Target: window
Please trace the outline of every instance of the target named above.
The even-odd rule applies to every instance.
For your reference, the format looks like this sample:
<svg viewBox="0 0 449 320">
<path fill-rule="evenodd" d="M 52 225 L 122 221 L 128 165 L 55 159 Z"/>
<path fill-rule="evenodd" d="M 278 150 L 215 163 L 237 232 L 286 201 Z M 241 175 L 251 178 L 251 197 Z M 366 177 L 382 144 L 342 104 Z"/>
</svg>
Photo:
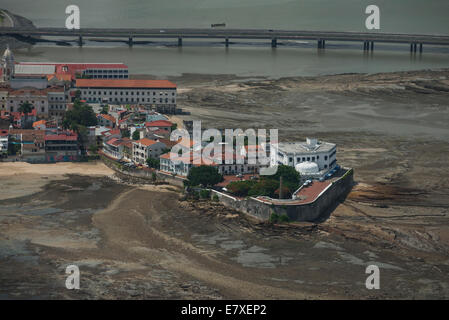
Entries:
<svg viewBox="0 0 449 320">
<path fill-rule="evenodd" d="M 324 160 L 328 160 L 328 156 L 326 155 L 324 158 Z"/>
</svg>

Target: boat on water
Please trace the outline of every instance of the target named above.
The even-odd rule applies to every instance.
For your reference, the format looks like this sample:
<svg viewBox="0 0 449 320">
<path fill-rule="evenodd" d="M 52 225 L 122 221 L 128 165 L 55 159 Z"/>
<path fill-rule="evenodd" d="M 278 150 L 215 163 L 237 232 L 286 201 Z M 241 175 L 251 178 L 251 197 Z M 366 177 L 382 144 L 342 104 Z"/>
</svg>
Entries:
<svg viewBox="0 0 449 320">
<path fill-rule="evenodd" d="M 226 24 L 224 23 L 217 23 L 215 24 L 211 24 L 211 28 L 220 27 L 226 27 Z"/>
</svg>

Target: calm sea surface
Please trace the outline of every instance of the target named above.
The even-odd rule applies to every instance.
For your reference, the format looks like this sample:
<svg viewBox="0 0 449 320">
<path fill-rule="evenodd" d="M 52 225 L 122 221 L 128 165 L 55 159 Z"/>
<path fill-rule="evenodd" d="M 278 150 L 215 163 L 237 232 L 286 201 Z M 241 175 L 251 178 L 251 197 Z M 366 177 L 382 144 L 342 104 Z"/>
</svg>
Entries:
<svg viewBox="0 0 449 320">
<path fill-rule="evenodd" d="M 149 27 L 163 28 L 176 27 L 196 27 L 209 28 L 212 23 L 226 23 L 228 28 L 251 28 L 352 31 L 365 31 L 365 7 L 370 4 L 379 5 L 381 12 L 381 32 L 433 34 L 449 34 L 449 0 L 369 0 L 206 0 L 41 0 L 37 1 L 21 0 L 2 0 L 0 6 L 33 21 L 36 26 L 65 26 L 65 7 L 70 4 L 78 5 L 81 12 L 81 27 L 134 27 L 138 28 Z M 124 62 L 128 64 L 132 73 L 150 74 L 162 76 L 186 73 L 256 75 L 273 77 L 328 74 L 352 72 L 377 72 L 449 67 L 449 48 L 424 47 L 424 54 L 410 55 L 408 45 L 388 45 L 376 44 L 374 54 L 365 55 L 361 49 L 362 43 L 337 43 L 327 42 L 325 53 L 318 53 L 315 42 L 284 42 L 273 50 L 267 42 L 250 43 L 241 40 L 226 49 L 221 41 L 202 41 L 185 39 L 183 48 L 174 47 L 174 41 L 140 44 L 129 49 L 125 43 L 106 43 L 90 42 L 82 48 L 60 47 L 42 44 L 16 52 L 17 60 L 25 61 Z"/>
</svg>

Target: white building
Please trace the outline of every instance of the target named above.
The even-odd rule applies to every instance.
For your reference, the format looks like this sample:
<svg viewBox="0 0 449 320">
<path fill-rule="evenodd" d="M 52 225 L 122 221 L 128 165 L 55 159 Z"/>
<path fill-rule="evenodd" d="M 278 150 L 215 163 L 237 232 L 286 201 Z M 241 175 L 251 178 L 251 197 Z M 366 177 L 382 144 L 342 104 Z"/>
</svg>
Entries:
<svg viewBox="0 0 449 320">
<path fill-rule="evenodd" d="M 165 144 L 159 141 L 152 140 L 147 138 L 144 138 L 133 142 L 133 148 L 132 153 L 134 162 L 140 164 L 146 164 L 146 160 L 149 158 L 153 158 L 158 159 L 159 157 L 164 151 L 167 148 Z"/>
<path fill-rule="evenodd" d="M 8 148 L 9 134 L 8 130 L 1 130 L 0 128 L 0 157 L 6 156 L 8 152 Z"/>
<path fill-rule="evenodd" d="M 273 148 L 271 153 L 271 165 L 281 164 L 295 167 L 299 164 L 304 163 L 316 163 L 319 171 L 324 173 L 336 166 L 336 144 L 316 140 L 318 139 L 307 138 L 305 142 L 279 142 L 277 147 L 271 143 L 270 147 Z M 299 167 L 310 170 L 311 165 L 304 165 Z"/>
<path fill-rule="evenodd" d="M 129 104 L 137 104 L 154 107 L 157 109 L 162 109 L 174 112 L 176 105 L 177 93 L 175 84 L 166 80 L 133 80 L 125 79 L 121 80 L 91 79 L 76 79 L 76 87 L 81 93 L 81 99 L 85 100 L 89 103 Z"/>
</svg>

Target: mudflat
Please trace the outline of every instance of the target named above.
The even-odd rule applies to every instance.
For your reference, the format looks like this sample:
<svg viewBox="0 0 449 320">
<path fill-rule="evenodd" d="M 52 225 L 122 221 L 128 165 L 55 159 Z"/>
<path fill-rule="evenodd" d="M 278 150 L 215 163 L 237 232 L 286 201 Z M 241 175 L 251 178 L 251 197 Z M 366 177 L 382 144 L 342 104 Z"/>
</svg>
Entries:
<svg viewBox="0 0 449 320">
<path fill-rule="evenodd" d="M 11 195 L 0 201 L 0 298 L 60 298 L 211 299 L 234 298 L 248 299 L 409 298 L 447 299 L 449 295 L 449 184 L 448 173 L 449 131 L 446 126 L 449 115 L 449 70 L 368 75 L 357 74 L 271 80 L 186 75 L 177 79 L 180 89 L 179 105 L 192 114 L 178 119 L 203 119 L 203 127 L 230 128 L 278 128 L 281 140 L 292 141 L 311 136 L 337 144 L 337 158 L 340 164 L 355 168 L 356 185 L 345 201 L 337 206 L 328 220 L 320 224 L 298 224 L 275 226 L 257 223 L 216 203 L 180 201 L 178 190 L 171 186 L 136 186 L 121 183 L 100 163 L 92 164 L 92 171 L 85 171 L 76 164 L 64 164 L 78 169 L 53 171 L 51 165 L 43 165 L 34 172 L 22 172 L 20 168 L 5 167 L 16 164 L 0 163 L 0 177 L 4 183 L 13 182 L 6 191 Z M 73 291 L 65 289 L 65 266 L 77 264 L 81 272 L 81 290 Z M 365 268 L 371 264 L 379 265 L 381 275 L 380 290 L 367 290 Z M 29 175 L 35 175 L 37 188 L 23 193 Z"/>
</svg>

